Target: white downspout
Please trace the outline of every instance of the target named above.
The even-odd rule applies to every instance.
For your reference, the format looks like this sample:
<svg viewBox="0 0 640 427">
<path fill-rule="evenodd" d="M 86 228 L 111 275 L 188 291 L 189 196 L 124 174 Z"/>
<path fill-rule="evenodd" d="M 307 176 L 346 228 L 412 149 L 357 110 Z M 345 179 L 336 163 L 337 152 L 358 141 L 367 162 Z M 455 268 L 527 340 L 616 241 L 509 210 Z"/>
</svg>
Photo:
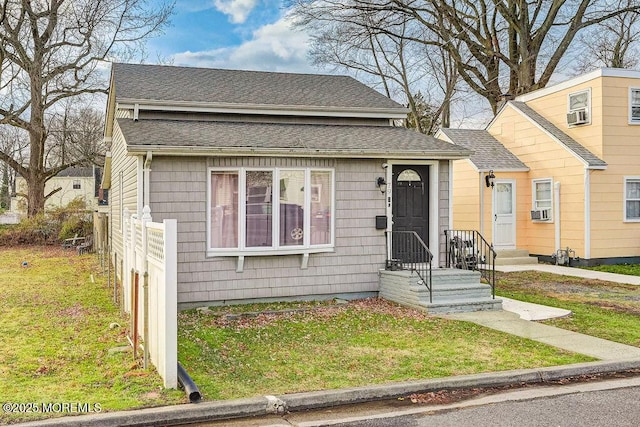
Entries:
<svg viewBox="0 0 640 427">
<path fill-rule="evenodd" d="M 147 154 L 144 162 L 143 171 L 143 206 L 149 206 L 150 202 L 150 198 L 149 194 L 150 190 L 150 177 L 152 157 L 152 152 L 147 150 Z"/>
<path fill-rule="evenodd" d="M 480 203 L 479 222 L 479 230 L 480 234 L 485 235 L 484 226 L 484 196 L 483 198 L 484 192 L 483 181 L 484 175 L 481 171 L 479 174 L 479 199 Z"/>
<path fill-rule="evenodd" d="M 561 236 L 560 213 L 560 182 L 555 182 L 554 187 L 554 201 L 555 207 L 554 211 L 555 233 L 555 250 L 561 249 Z"/>
</svg>

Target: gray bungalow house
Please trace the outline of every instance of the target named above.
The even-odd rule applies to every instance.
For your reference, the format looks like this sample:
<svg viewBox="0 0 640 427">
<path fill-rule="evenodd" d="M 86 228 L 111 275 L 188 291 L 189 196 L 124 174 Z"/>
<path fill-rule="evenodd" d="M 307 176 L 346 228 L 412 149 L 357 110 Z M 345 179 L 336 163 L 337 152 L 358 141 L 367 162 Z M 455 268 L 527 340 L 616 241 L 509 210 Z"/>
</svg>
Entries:
<svg viewBox="0 0 640 427">
<path fill-rule="evenodd" d="M 380 290 L 380 273 L 393 250 L 385 231 L 415 230 L 433 254 L 432 266 L 445 265 L 445 229 L 450 228 L 450 195 L 452 160 L 468 158 L 470 150 L 396 125 L 409 110 L 352 78 L 343 76 L 294 74 L 115 63 L 112 68 L 105 136 L 111 144 L 111 157 L 103 186 L 110 189 L 111 256 L 122 258 L 122 221 L 125 208 L 139 215 L 148 204 L 154 221 L 177 219 L 177 287 L 179 308 L 264 300 L 350 298 L 377 295 Z"/>
</svg>

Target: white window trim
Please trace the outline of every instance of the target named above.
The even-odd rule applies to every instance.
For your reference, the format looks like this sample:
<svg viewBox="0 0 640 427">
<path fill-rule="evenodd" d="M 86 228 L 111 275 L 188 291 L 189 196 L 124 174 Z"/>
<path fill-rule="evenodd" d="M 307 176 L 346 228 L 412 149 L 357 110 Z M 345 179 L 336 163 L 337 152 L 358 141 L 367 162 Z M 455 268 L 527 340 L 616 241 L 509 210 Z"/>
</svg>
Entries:
<svg viewBox="0 0 640 427">
<path fill-rule="evenodd" d="M 640 222 L 640 217 L 636 218 L 628 219 L 627 214 L 627 184 L 629 180 L 640 180 L 640 176 L 624 176 L 623 191 L 623 222 L 630 223 L 636 223 Z"/>
<path fill-rule="evenodd" d="M 632 95 L 633 91 L 640 91 L 640 87 L 631 87 L 629 88 L 628 97 L 628 124 L 631 125 L 640 125 L 640 118 L 635 120 L 633 119 L 632 114 Z"/>
<path fill-rule="evenodd" d="M 554 223 L 554 183 L 553 178 L 537 178 L 532 180 L 532 190 L 531 194 L 532 198 L 531 210 L 539 209 L 543 209 L 536 206 L 537 199 L 536 198 L 536 184 L 544 182 L 550 182 L 550 196 L 551 206 L 549 207 L 550 211 L 550 220 L 537 220 L 533 219 L 530 221 L 537 223 L 544 223 L 548 224 L 550 223 Z"/>
<path fill-rule="evenodd" d="M 234 256 L 242 257 L 249 256 L 288 255 L 333 252 L 335 248 L 335 211 L 336 207 L 335 168 L 309 167 L 209 167 L 207 175 L 207 225 L 206 230 L 207 257 Z M 279 218 L 279 208 L 280 190 L 279 185 L 274 185 L 272 191 L 272 198 L 275 202 L 272 208 L 272 236 L 275 245 L 269 248 L 261 247 L 255 248 L 246 246 L 246 203 L 242 202 L 246 200 L 246 174 L 250 171 L 268 171 L 273 173 L 273 182 L 279 183 L 281 171 L 303 171 L 305 176 L 305 187 L 310 188 L 311 172 L 331 172 L 331 221 L 329 226 L 331 235 L 330 242 L 326 244 L 316 245 L 310 245 L 310 238 L 311 216 L 311 191 L 305 191 L 305 203 L 303 223 L 304 231 L 303 244 L 294 246 L 279 246 L 278 241 L 280 223 Z M 238 172 L 238 248 L 211 248 L 211 176 L 212 172 Z"/>
<path fill-rule="evenodd" d="M 570 100 L 572 96 L 576 95 L 587 92 L 587 105 L 586 110 L 587 118 L 587 122 L 583 124 L 579 125 L 569 125 L 570 128 L 582 126 L 586 125 L 590 125 L 592 121 L 592 116 L 591 95 L 591 87 L 584 89 L 567 94 L 567 114 L 577 110 L 578 109 L 571 109 L 570 106 L 571 105 Z"/>
</svg>

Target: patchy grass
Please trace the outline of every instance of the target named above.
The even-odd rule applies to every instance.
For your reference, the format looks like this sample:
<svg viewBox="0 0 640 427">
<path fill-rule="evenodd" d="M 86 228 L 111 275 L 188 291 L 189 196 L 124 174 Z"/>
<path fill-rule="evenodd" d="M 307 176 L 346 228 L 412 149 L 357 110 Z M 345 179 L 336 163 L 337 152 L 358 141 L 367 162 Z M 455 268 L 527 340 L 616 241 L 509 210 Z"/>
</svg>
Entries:
<svg viewBox="0 0 640 427">
<path fill-rule="evenodd" d="M 93 255 L 77 256 L 74 251 L 65 252 L 55 247 L 24 247 L 19 249 L 1 248 L 0 254 L 0 340 L 2 347 L 0 354 L 0 403 L 10 402 L 30 404 L 75 402 L 79 403 L 100 404 L 102 411 L 109 411 L 183 402 L 182 392 L 163 390 L 161 380 L 155 372 L 141 369 L 138 361 L 133 360 L 131 351 L 112 353 L 109 349 L 127 345 L 124 327 L 110 329 L 112 321 L 126 327 L 127 323 L 114 304 L 106 286 L 106 277 L 96 274 L 99 265 Z M 0 411 L 0 423 L 23 421 L 47 416 L 72 414 L 8 414 Z M 96 283 L 90 281 L 91 272 L 95 275 Z M 22 267 L 22 262 L 27 262 L 27 267 Z"/>
<path fill-rule="evenodd" d="M 219 308 L 214 312 L 187 311 L 179 314 L 179 358 L 207 399 L 224 399 L 359 386 L 399 381 L 514 369 L 558 365 L 593 360 L 585 356 L 572 354 L 549 346 L 495 331 L 470 323 L 452 321 L 434 317 L 378 299 L 370 299 L 341 304 L 320 306 L 306 311 L 263 314 L 249 317 L 223 316 Z"/>
<path fill-rule="evenodd" d="M 519 300 L 567 309 L 573 312 L 571 317 L 545 321 L 544 323 L 570 330 L 626 344 L 640 347 L 640 290 L 638 286 L 618 284 L 596 280 L 583 279 L 538 272 L 520 272 L 499 274 L 496 287 L 499 295 Z"/>
</svg>

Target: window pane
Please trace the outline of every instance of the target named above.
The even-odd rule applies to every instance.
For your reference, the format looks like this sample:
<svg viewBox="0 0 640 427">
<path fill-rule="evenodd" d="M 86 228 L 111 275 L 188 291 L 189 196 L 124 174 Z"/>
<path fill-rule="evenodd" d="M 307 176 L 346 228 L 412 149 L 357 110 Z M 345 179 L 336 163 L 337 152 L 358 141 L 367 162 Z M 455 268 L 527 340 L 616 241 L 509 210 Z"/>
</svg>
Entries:
<svg viewBox="0 0 640 427">
<path fill-rule="evenodd" d="M 631 115 L 632 120 L 639 120 L 640 122 L 640 106 L 632 106 L 631 109 Z"/>
<path fill-rule="evenodd" d="M 272 197 L 273 173 L 270 171 L 246 171 L 246 247 L 270 247 L 273 245 L 272 236 Z"/>
<path fill-rule="evenodd" d="M 626 219 L 640 219 L 640 201 L 627 201 L 626 204 L 627 211 L 626 214 Z"/>
<path fill-rule="evenodd" d="M 512 190 L 512 184 L 508 183 L 499 183 L 495 185 L 495 189 L 496 203 L 495 201 L 496 214 L 511 214 L 513 209 Z"/>
<path fill-rule="evenodd" d="M 640 105 L 640 90 L 634 89 L 631 93 L 631 99 L 632 105 Z"/>
<path fill-rule="evenodd" d="M 640 180 L 629 180 L 627 181 L 626 190 L 626 198 L 629 199 L 640 199 Z"/>
<path fill-rule="evenodd" d="M 547 200 L 551 200 L 551 183 L 547 181 L 548 182 L 540 182 L 536 183 L 536 196 L 535 196 L 537 201 Z"/>
<path fill-rule="evenodd" d="M 588 104 L 588 92 L 580 92 L 582 93 L 572 94 L 569 97 L 569 103 L 570 103 L 569 107 L 570 111 L 577 109 L 586 108 Z"/>
<path fill-rule="evenodd" d="M 327 244 L 331 243 L 331 230 L 332 192 L 332 176 L 330 171 L 311 171 L 311 245 Z"/>
<path fill-rule="evenodd" d="M 211 248 L 238 248 L 238 172 L 213 172 L 211 176 Z"/>
<path fill-rule="evenodd" d="M 304 182 L 305 180 L 304 171 L 291 171 L 283 170 L 280 174 L 280 233 L 279 244 L 283 246 L 303 245 L 304 227 Z"/>
</svg>

